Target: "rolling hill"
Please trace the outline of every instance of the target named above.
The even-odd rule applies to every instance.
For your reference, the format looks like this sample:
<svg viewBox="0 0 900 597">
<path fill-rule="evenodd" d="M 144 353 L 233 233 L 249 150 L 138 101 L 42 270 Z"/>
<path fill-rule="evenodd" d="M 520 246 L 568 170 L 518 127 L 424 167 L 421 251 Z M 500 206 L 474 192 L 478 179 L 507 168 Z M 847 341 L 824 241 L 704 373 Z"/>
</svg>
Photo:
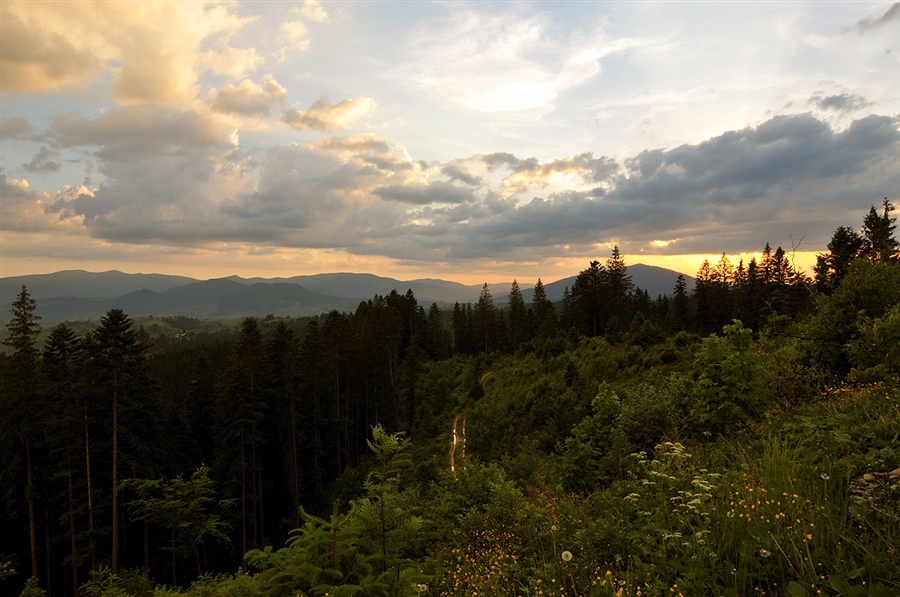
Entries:
<svg viewBox="0 0 900 597">
<path fill-rule="evenodd" d="M 70 270 L 57 273 L 0 278 L 0 322 L 8 321 L 10 306 L 23 285 L 38 302 L 38 311 L 44 326 L 63 321 L 96 320 L 111 308 L 121 308 L 131 316 L 164 315 L 181 315 L 202 319 L 223 319 L 271 314 L 282 316 L 307 316 L 334 310 L 353 311 L 360 301 L 395 291 L 403 294 L 411 288 L 419 303 L 426 306 L 433 302 L 443 306 L 477 301 L 482 285 L 468 285 L 437 279 L 422 279 L 403 281 L 371 274 L 333 273 L 277 278 L 243 278 L 236 276 L 201 281 L 186 277 L 157 274 L 128 274 L 118 271 L 93 273 L 79 270 Z M 652 297 L 672 292 L 678 273 L 664 268 L 635 264 L 627 269 L 636 286 L 647 290 Z M 574 282 L 575 276 L 544 284 L 549 298 L 557 301 L 562 298 L 564 288 Z M 502 306 L 506 301 L 510 283 L 490 285 L 495 302 Z M 533 295 L 531 282 L 522 282 L 523 296 L 529 303 Z"/>
</svg>

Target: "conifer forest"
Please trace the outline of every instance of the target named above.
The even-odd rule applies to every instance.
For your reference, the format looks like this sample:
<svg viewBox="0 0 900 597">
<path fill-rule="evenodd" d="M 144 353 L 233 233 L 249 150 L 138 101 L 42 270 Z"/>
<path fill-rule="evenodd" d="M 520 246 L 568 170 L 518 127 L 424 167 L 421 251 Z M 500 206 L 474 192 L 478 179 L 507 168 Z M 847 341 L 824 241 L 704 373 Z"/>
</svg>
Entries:
<svg viewBox="0 0 900 597">
<path fill-rule="evenodd" d="M 669 294 L 655 297 L 634 285 L 618 249 L 583 269 L 560 301 L 550 301 L 539 279 L 528 303 L 519 288 L 484 287 L 476 304 L 424 305 L 402 289 L 361 302 L 355 310 L 305 318 L 263 317 L 215 327 L 187 317 L 169 319 L 177 334 L 156 332 L 117 308 L 97 321 L 41 326 L 41 307 L 24 286 L 14 302 L 0 357 L 0 594 L 14 596 L 162 597 L 175 596 L 417 597 L 810 596 L 888 597 L 900 595 L 900 262 L 893 205 L 887 200 L 837 230 L 811 273 L 796 270 L 789 251 L 760 242 L 762 258 L 733 264 L 727 256 L 700 264 L 693 284 L 681 276 Z"/>
</svg>

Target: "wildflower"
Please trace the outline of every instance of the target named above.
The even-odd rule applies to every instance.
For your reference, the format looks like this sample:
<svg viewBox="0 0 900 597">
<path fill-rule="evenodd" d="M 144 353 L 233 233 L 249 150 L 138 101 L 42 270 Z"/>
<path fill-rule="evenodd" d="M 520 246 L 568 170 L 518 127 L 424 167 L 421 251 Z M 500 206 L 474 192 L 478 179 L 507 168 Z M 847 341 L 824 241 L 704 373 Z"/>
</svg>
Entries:
<svg viewBox="0 0 900 597">
<path fill-rule="evenodd" d="M 767 558 L 771 556 L 771 552 L 769 550 L 762 548 L 764 549 L 760 549 L 759 554 L 762 558 Z"/>
<path fill-rule="evenodd" d="M 567 550 L 562 552 L 561 557 L 563 561 L 568 562 L 572 560 L 572 553 Z"/>
</svg>

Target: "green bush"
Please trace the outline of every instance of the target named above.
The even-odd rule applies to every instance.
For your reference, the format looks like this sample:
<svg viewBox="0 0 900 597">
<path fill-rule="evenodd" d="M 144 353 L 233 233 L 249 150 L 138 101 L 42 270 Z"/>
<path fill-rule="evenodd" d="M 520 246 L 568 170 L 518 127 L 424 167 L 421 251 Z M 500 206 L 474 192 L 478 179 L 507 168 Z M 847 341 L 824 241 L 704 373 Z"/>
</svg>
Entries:
<svg viewBox="0 0 900 597">
<path fill-rule="evenodd" d="M 695 399 L 691 412 L 694 434 L 708 432 L 714 434 L 726 433 L 741 427 L 751 418 L 761 414 L 765 406 L 765 395 L 760 380 L 760 361 L 752 351 L 753 335 L 751 330 L 743 327 L 740 321 L 735 320 L 733 324 L 724 326 L 724 337 L 710 336 L 704 339 L 695 356 L 694 373 L 696 378 Z"/>
</svg>

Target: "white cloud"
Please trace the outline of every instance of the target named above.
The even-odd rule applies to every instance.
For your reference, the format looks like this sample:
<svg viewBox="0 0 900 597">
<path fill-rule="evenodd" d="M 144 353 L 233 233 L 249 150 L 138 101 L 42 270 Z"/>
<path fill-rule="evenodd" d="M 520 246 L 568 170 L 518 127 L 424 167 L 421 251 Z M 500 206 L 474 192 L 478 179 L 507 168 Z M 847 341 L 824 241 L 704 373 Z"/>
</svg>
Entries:
<svg viewBox="0 0 900 597">
<path fill-rule="evenodd" d="M 3 90 L 10 93 L 51 92 L 73 87 L 84 87 L 103 75 L 112 74 L 112 94 L 121 105 L 149 101 L 178 105 L 190 103 L 198 93 L 198 76 L 206 69 L 237 76 L 262 64 L 253 49 L 233 49 L 228 46 L 229 38 L 253 19 L 235 15 L 231 3 L 146 1 L 136 2 L 32 2 L 11 0 L 2 2 L 0 24 L 3 42 L 0 60 Z M 218 51 L 206 49 L 202 46 L 208 41 L 217 41 Z"/>
<path fill-rule="evenodd" d="M 287 90 L 278 83 L 272 75 L 267 75 L 261 84 L 255 83 L 249 79 L 245 79 L 238 85 L 229 84 L 225 86 L 217 93 L 212 89 L 212 93 L 215 97 L 212 105 L 215 110 L 251 117 L 257 117 L 269 115 L 275 106 L 287 96 Z"/>
<path fill-rule="evenodd" d="M 210 50 L 202 53 L 199 64 L 215 73 L 226 75 L 232 79 L 238 79 L 247 73 L 258 69 L 265 64 L 265 58 L 258 53 L 255 48 L 236 48 L 228 46 L 218 52 Z"/>
<path fill-rule="evenodd" d="M 66 187 L 57 192 L 55 196 L 50 193 L 34 190 L 26 179 L 16 179 L 8 180 L 5 174 L 0 171 L 0 196 L 4 197 L 0 205 L 0 230 L 17 233 L 41 233 L 54 231 L 83 233 L 83 227 L 80 220 L 64 221 L 57 216 L 58 210 L 53 210 L 53 205 L 58 202 L 67 200 L 82 193 L 91 193 L 82 185 L 75 187 Z"/>
<path fill-rule="evenodd" d="M 303 51 L 308 50 L 310 46 L 309 29 L 305 22 L 301 20 L 296 20 L 292 21 L 287 21 L 282 24 L 279 29 L 281 39 L 287 43 L 289 48 L 296 51 Z"/>
<path fill-rule="evenodd" d="M 291 12 L 298 12 L 305 20 L 312 22 L 327 22 L 329 18 L 327 13 L 318 0 L 305 0 L 303 6 L 295 9 Z"/>
<path fill-rule="evenodd" d="M 549 16 L 543 13 L 527 13 L 518 5 L 494 15 L 465 6 L 452 5 L 447 20 L 434 21 L 417 31 L 408 42 L 410 53 L 417 59 L 393 72 L 395 78 L 425 89 L 440 97 L 449 99 L 466 109 L 484 112 L 549 111 L 557 97 L 564 91 L 580 86 L 598 74 L 601 70 L 600 59 L 638 44 L 638 40 L 611 40 L 599 30 L 583 34 L 558 35 Z"/>
<path fill-rule="evenodd" d="M 281 120 L 295 129 L 307 129 L 326 132 L 331 132 L 336 130 L 349 129 L 351 124 L 365 117 L 375 110 L 377 105 L 373 99 L 366 97 L 349 98 L 332 105 L 326 96 L 311 105 L 308 111 L 289 110 Z"/>
<path fill-rule="evenodd" d="M 306 0 L 302 6 L 293 8 L 289 13 L 292 17 L 300 17 L 283 22 L 279 29 L 279 38 L 288 45 L 280 50 L 280 58 L 282 62 L 286 59 L 288 50 L 304 52 L 309 49 L 311 43 L 308 23 L 313 22 L 320 23 L 328 21 L 328 14 L 317 0 Z"/>
</svg>

